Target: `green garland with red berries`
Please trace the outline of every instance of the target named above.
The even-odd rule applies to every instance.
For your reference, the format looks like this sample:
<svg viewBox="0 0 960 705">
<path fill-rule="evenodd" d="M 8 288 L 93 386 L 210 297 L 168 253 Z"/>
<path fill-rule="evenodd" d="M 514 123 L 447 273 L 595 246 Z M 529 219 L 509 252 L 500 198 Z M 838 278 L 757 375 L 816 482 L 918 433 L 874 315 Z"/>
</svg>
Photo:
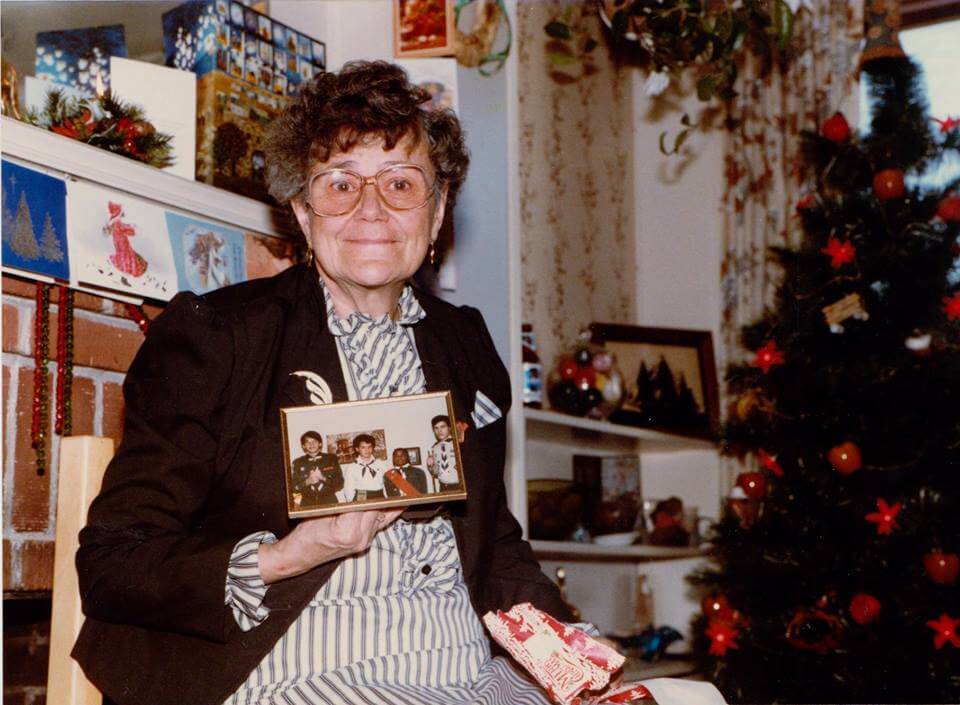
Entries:
<svg viewBox="0 0 960 705">
<path fill-rule="evenodd" d="M 69 99 L 62 91 L 52 90 L 48 94 L 43 112 L 30 111 L 26 116 L 26 121 L 59 134 L 159 168 L 170 166 L 174 163 L 172 144 L 172 135 L 158 132 L 152 123 L 147 120 L 142 109 L 138 106 L 126 103 L 112 96 L 109 91 L 96 98 Z"/>
</svg>

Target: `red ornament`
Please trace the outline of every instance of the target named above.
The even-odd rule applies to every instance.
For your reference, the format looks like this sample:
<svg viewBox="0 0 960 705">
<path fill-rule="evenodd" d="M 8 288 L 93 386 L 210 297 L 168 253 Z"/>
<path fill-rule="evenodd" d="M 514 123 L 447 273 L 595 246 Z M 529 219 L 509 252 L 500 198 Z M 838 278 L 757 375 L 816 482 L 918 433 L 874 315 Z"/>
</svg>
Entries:
<svg viewBox="0 0 960 705">
<path fill-rule="evenodd" d="M 744 492 L 749 499 L 756 500 L 762 499 L 765 495 L 766 489 L 766 480 L 763 474 L 759 472 L 746 472 L 739 474 L 736 481 L 736 485 L 742 488 Z"/>
<path fill-rule="evenodd" d="M 558 371 L 562 379 L 567 380 L 572 380 L 577 372 L 578 367 L 575 361 L 571 358 L 563 358 L 558 365 Z"/>
<path fill-rule="evenodd" d="M 810 609 L 799 609 L 788 625 L 786 635 L 787 641 L 796 648 L 815 651 L 821 654 L 825 654 L 835 649 L 839 644 L 843 626 L 839 618 L 818 608 Z"/>
<path fill-rule="evenodd" d="M 777 349 L 775 340 L 769 340 L 758 350 L 755 359 L 749 364 L 760 369 L 765 373 L 769 373 L 770 369 L 775 365 L 784 364 L 785 360 L 783 353 Z"/>
<path fill-rule="evenodd" d="M 854 245 L 848 241 L 842 241 L 830 236 L 827 246 L 820 251 L 831 257 L 831 268 L 838 269 L 844 265 L 854 261 L 856 250 Z"/>
<path fill-rule="evenodd" d="M 960 196 L 952 195 L 941 200 L 938 206 L 937 214 L 943 221 L 954 222 L 960 221 Z"/>
<path fill-rule="evenodd" d="M 821 130 L 822 136 L 835 143 L 842 143 L 848 139 L 850 135 L 850 127 L 843 113 L 837 112 L 823 123 Z"/>
<path fill-rule="evenodd" d="M 579 367 L 576 372 L 573 379 L 575 386 L 583 391 L 595 386 L 596 380 L 596 371 L 591 367 Z"/>
<path fill-rule="evenodd" d="M 934 645 L 939 650 L 948 642 L 954 647 L 960 648 L 960 638 L 956 631 L 958 626 L 960 626 L 960 619 L 955 619 L 943 612 L 937 620 L 931 620 L 927 622 L 927 626 L 937 632 L 934 638 Z"/>
<path fill-rule="evenodd" d="M 960 125 L 960 119 L 948 117 L 946 119 L 942 120 L 936 118 L 932 118 L 940 127 L 940 133 L 947 133 Z"/>
<path fill-rule="evenodd" d="M 148 331 L 150 323 L 142 307 L 129 303 L 125 303 L 127 317 L 137 323 L 138 326 L 145 336 Z"/>
<path fill-rule="evenodd" d="M 837 472 L 843 475 L 849 475 L 859 470 L 862 466 L 862 456 L 859 447 L 854 443 L 849 440 L 830 449 L 827 455 L 827 459 Z"/>
<path fill-rule="evenodd" d="M 873 622 L 879 617 L 881 610 L 881 603 L 876 598 L 869 594 L 865 593 L 859 593 L 852 598 L 849 609 L 852 619 L 860 625 L 866 625 Z"/>
<path fill-rule="evenodd" d="M 757 454 L 762 467 L 778 477 L 784 477 L 784 471 L 777 461 L 777 457 L 769 454 L 763 449 L 759 449 Z"/>
<path fill-rule="evenodd" d="M 949 320 L 956 320 L 960 319 L 960 292 L 958 292 L 949 297 L 943 297 L 943 310 Z"/>
<path fill-rule="evenodd" d="M 936 550 L 930 552 L 925 555 L 923 560 L 926 573 L 934 583 L 942 585 L 951 585 L 955 583 L 960 575 L 960 559 L 956 553 L 944 553 Z"/>
<path fill-rule="evenodd" d="M 736 641 L 739 631 L 730 623 L 720 619 L 711 620 L 705 633 L 711 640 L 711 644 L 709 648 L 709 654 L 723 657 L 728 649 L 737 649 L 738 645 Z"/>
<path fill-rule="evenodd" d="M 892 534 L 894 528 L 897 528 L 896 517 L 899 513 L 902 507 L 901 503 L 896 503 L 892 505 L 888 505 L 884 499 L 878 498 L 876 503 L 878 511 L 866 515 L 865 518 L 868 522 L 875 523 L 878 535 L 888 535 Z"/>
<path fill-rule="evenodd" d="M 902 171 L 898 169 L 886 169 L 879 172 L 874 176 L 873 183 L 873 188 L 877 196 L 882 200 L 889 200 L 901 198 L 905 193 L 904 176 Z"/>
<path fill-rule="evenodd" d="M 814 205 L 816 200 L 815 194 L 813 192 L 809 192 L 799 199 L 795 205 L 795 210 L 799 213 Z"/>
</svg>

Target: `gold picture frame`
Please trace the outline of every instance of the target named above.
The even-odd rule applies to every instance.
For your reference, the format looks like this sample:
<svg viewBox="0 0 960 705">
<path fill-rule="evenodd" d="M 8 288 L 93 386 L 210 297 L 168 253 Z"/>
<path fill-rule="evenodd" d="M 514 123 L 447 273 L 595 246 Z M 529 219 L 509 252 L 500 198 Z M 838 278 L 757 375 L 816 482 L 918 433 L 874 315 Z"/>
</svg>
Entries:
<svg viewBox="0 0 960 705">
<path fill-rule="evenodd" d="M 372 509 L 382 509 L 467 499 L 467 491 L 452 401 L 449 390 L 424 394 L 322 405 L 280 408 L 288 515 L 293 519 Z M 410 449 L 425 449 L 420 466 L 410 462 Z"/>
<path fill-rule="evenodd" d="M 455 55 L 455 8 L 453 0 L 393 0 L 394 57 L 398 58 L 419 57 L 451 56 Z"/>
</svg>

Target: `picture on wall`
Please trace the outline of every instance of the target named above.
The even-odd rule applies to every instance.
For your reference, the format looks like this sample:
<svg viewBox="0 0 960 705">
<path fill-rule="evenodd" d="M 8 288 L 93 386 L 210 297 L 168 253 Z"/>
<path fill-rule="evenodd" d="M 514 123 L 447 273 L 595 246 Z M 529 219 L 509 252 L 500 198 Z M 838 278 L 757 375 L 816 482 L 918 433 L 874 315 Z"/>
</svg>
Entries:
<svg viewBox="0 0 960 705">
<path fill-rule="evenodd" d="M 452 56 L 455 52 L 455 14 L 453 0 L 394 0 L 393 5 L 394 44 L 394 54 L 396 58 L 423 56 Z"/>
<path fill-rule="evenodd" d="M 167 231 L 164 209 L 139 198 L 81 181 L 70 181 L 67 186 L 67 233 L 71 254 L 71 277 L 74 281 L 117 291 L 167 301 L 178 292 L 176 269 Z"/>
<path fill-rule="evenodd" d="M 0 179 L 2 183 L 2 263 L 7 267 L 64 280 L 69 280 L 69 258 L 66 237 L 66 187 L 64 181 L 16 164 L 4 159 L 0 168 Z"/>
<path fill-rule="evenodd" d="M 401 397 L 281 409 L 287 489 L 288 514 L 292 517 L 318 516 L 366 509 L 387 508 L 466 499 L 467 491 L 449 391 Z"/>
<path fill-rule="evenodd" d="M 427 90 L 431 97 L 430 109 L 444 109 L 448 108 L 458 113 L 457 68 L 457 60 L 452 58 L 417 58 L 415 59 L 403 59 L 395 62 L 407 72 L 411 83 Z"/>
<path fill-rule="evenodd" d="M 601 344 L 616 357 L 627 388 L 623 406 L 609 417 L 611 422 L 646 427 L 673 433 L 709 439 L 716 438 L 719 422 L 719 395 L 711 335 L 709 331 L 632 326 L 619 324 L 593 323 L 590 327 L 593 342 Z"/>
<path fill-rule="evenodd" d="M 166 211 L 166 222 L 177 273 L 179 291 L 187 290 L 197 293 L 204 293 L 246 280 L 245 237 L 240 231 L 172 212 Z"/>
</svg>

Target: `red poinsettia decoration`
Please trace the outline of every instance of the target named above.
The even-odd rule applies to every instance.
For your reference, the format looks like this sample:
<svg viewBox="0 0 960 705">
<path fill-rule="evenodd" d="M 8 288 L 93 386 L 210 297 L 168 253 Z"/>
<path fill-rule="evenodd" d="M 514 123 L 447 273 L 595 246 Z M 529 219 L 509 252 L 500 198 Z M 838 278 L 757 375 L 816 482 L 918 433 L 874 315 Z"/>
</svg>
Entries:
<svg viewBox="0 0 960 705">
<path fill-rule="evenodd" d="M 949 132 L 960 125 L 960 119 L 952 117 L 947 117 L 946 119 L 942 120 L 935 118 L 932 119 L 940 126 L 940 132 L 943 133 Z"/>
<path fill-rule="evenodd" d="M 902 506 L 899 502 L 889 506 L 884 499 L 878 498 L 876 504 L 879 511 L 870 513 L 865 516 L 866 520 L 877 525 L 876 528 L 878 535 L 888 535 L 892 534 L 894 528 L 897 528 L 896 517 L 901 510 Z"/>
<path fill-rule="evenodd" d="M 711 644 L 709 648 L 709 653 L 718 656 L 724 656 L 727 650 L 740 648 L 736 640 L 740 632 L 728 621 L 717 619 L 711 620 L 705 633 L 711 640 Z"/>
<path fill-rule="evenodd" d="M 949 297 L 944 297 L 943 302 L 943 309 L 949 320 L 956 320 L 960 319 L 960 292 L 958 292 Z"/>
<path fill-rule="evenodd" d="M 750 364 L 754 367 L 761 369 L 766 375 L 774 365 L 784 364 L 785 360 L 783 353 L 778 349 L 775 341 L 769 340 L 758 350 L 755 358 Z"/>
<path fill-rule="evenodd" d="M 771 455 L 761 448 L 758 451 L 757 455 L 762 467 L 778 477 L 784 477 L 784 472 L 777 460 L 777 456 Z"/>
<path fill-rule="evenodd" d="M 926 625 L 936 632 L 933 638 L 935 647 L 939 650 L 946 644 L 950 643 L 953 647 L 960 648 L 960 635 L 957 634 L 957 629 L 960 624 L 960 619 L 955 619 L 951 617 L 946 613 L 942 613 L 937 620 L 929 620 Z"/>
<path fill-rule="evenodd" d="M 842 241 L 830 236 L 827 246 L 820 251 L 831 258 L 831 264 L 832 268 L 837 269 L 844 265 L 854 261 L 856 250 L 854 245 L 848 241 Z"/>
</svg>

